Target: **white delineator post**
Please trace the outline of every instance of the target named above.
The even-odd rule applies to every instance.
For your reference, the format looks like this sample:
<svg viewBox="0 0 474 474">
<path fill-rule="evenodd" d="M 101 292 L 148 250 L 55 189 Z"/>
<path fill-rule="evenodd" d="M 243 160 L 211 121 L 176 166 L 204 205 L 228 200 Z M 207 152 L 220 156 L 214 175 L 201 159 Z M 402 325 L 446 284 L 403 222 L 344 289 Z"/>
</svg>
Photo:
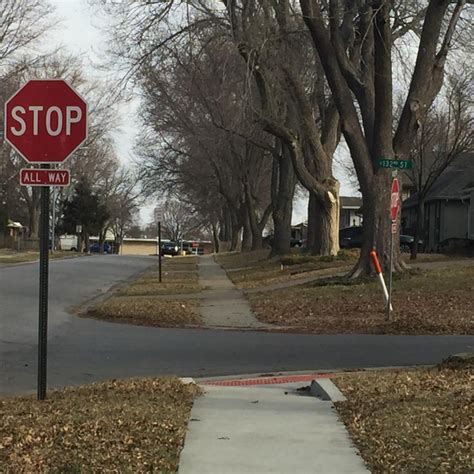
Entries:
<svg viewBox="0 0 474 474">
<path fill-rule="evenodd" d="M 380 263 L 379 262 L 377 255 L 377 254 L 374 250 L 370 252 L 371 259 L 379 281 L 383 290 L 384 298 L 386 306 L 387 305 L 389 304 L 389 295 L 387 287 L 385 283 Z M 390 302 L 390 311 L 394 310 L 393 309 Z"/>
</svg>

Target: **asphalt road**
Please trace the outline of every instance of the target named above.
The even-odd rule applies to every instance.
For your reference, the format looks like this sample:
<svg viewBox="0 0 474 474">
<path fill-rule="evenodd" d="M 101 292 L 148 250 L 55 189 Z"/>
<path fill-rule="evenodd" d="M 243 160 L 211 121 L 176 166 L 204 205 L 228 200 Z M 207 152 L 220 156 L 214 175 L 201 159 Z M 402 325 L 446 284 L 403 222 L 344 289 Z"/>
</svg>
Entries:
<svg viewBox="0 0 474 474">
<path fill-rule="evenodd" d="M 153 263 L 152 257 L 92 256 L 83 258 L 53 261 L 50 265 L 51 278 L 48 359 L 48 385 L 57 387 L 111 378 L 173 374 L 197 377 L 259 373 L 265 372 L 372 367 L 434 363 L 453 353 L 474 350 L 474 337 L 464 336 L 307 335 L 275 333 L 151 328 L 137 327 L 80 318 L 71 314 L 71 309 L 105 292 L 114 285 L 128 279 Z M 31 392 L 36 388 L 38 287 L 38 263 L 0 268 L 0 394 Z"/>
</svg>

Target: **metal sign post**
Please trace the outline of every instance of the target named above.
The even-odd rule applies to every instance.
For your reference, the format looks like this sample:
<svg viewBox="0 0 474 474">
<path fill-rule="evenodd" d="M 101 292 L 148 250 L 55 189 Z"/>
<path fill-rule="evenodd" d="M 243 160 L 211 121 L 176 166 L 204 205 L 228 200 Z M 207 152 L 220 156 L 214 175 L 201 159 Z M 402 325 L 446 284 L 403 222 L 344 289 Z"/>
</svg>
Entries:
<svg viewBox="0 0 474 474">
<path fill-rule="evenodd" d="M 40 244 L 39 281 L 39 320 L 38 343 L 38 347 L 37 400 L 43 400 L 46 398 L 47 378 L 47 338 L 48 316 L 48 298 L 49 276 L 49 212 L 50 190 L 49 186 L 41 186 L 41 193 Z M 49 168 L 49 165 L 43 165 L 42 168 Z"/>
<path fill-rule="evenodd" d="M 161 236 L 161 221 L 158 221 L 158 245 L 159 249 L 158 253 L 159 259 L 159 281 L 161 284 L 162 280 L 162 255 Z"/>
<path fill-rule="evenodd" d="M 389 275 L 388 296 L 386 312 L 386 320 L 388 321 L 390 320 L 390 316 L 392 305 L 391 306 L 392 294 L 393 269 L 393 232 L 391 228 L 390 237 L 390 248 L 389 271 Z"/>
<path fill-rule="evenodd" d="M 162 256 L 161 233 L 161 222 L 163 218 L 164 213 L 162 208 L 158 207 L 154 209 L 154 217 L 158 227 L 158 248 L 157 252 L 158 256 L 159 276 L 159 281 L 161 284 L 162 280 Z"/>
</svg>

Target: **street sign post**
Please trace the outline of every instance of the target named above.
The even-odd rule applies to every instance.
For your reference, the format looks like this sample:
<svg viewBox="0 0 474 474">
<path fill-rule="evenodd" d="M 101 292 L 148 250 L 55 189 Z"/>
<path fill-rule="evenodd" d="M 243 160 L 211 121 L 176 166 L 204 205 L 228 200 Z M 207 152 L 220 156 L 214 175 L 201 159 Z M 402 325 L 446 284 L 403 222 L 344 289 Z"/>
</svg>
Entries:
<svg viewBox="0 0 474 474">
<path fill-rule="evenodd" d="M 163 209 L 159 207 L 158 207 L 154 209 L 154 213 L 155 223 L 157 223 L 158 229 L 158 265 L 159 281 L 161 284 L 162 280 L 162 257 L 161 234 L 161 223 L 163 219 L 164 213 Z"/>
<path fill-rule="evenodd" d="M 67 170 L 50 170 L 50 164 L 63 162 L 87 139 L 87 104 L 64 80 L 53 80 L 31 80 L 19 89 L 5 104 L 4 127 L 5 140 L 29 163 L 40 164 L 40 169 L 22 169 L 20 173 L 20 184 L 27 186 L 41 186 L 40 251 L 38 352 L 37 395 L 38 400 L 46 399 L 47 377 L 47 330 L 48 318 L 49 248 L 49 214 L 50 186 L 67 186 L 71 180 Z"/>
<path fill-rule="evenodd" d="M 390 319 L 390 314 L 392 307 L 391 303 L 392 297 L 393 268 L 393 249 L 394 235 L 397 231 L 397 219 L 399 211 L 400 205 L 400 190 L 398 178 L 394 177 L 392 181 L 390 199 L 390 217 L 391 223 L 390 242 L 390 246 L 389 281 L 387 310 L 386 317 L 387 321 L 391 320 Z"/>
</svg>

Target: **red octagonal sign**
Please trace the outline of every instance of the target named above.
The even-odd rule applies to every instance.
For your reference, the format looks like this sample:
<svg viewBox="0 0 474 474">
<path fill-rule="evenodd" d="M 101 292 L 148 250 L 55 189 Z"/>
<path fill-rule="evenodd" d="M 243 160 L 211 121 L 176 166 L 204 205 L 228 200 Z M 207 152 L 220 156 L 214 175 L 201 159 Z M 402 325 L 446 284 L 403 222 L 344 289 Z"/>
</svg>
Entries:
<svg viewBox="0 0 474 474">
<path fill-rule="evenodd" d="M 391 219 L 393 222 L 397 220 L 400 204 L 399 186 L 399 182 L 397 178 L 394 178 L 392 182 L 391 191 L 391 204 L 390 213 Z"/>
<path fill-rule="evenodd" d="M 18 90 L 5 104 L 5 137 L 9 144 L 27 161 L 31 163 L 59 163 L 64 161 L 87 139 L 87 104 L 74 89 L 62 80 L 31 80 Z"/>
</svg>

